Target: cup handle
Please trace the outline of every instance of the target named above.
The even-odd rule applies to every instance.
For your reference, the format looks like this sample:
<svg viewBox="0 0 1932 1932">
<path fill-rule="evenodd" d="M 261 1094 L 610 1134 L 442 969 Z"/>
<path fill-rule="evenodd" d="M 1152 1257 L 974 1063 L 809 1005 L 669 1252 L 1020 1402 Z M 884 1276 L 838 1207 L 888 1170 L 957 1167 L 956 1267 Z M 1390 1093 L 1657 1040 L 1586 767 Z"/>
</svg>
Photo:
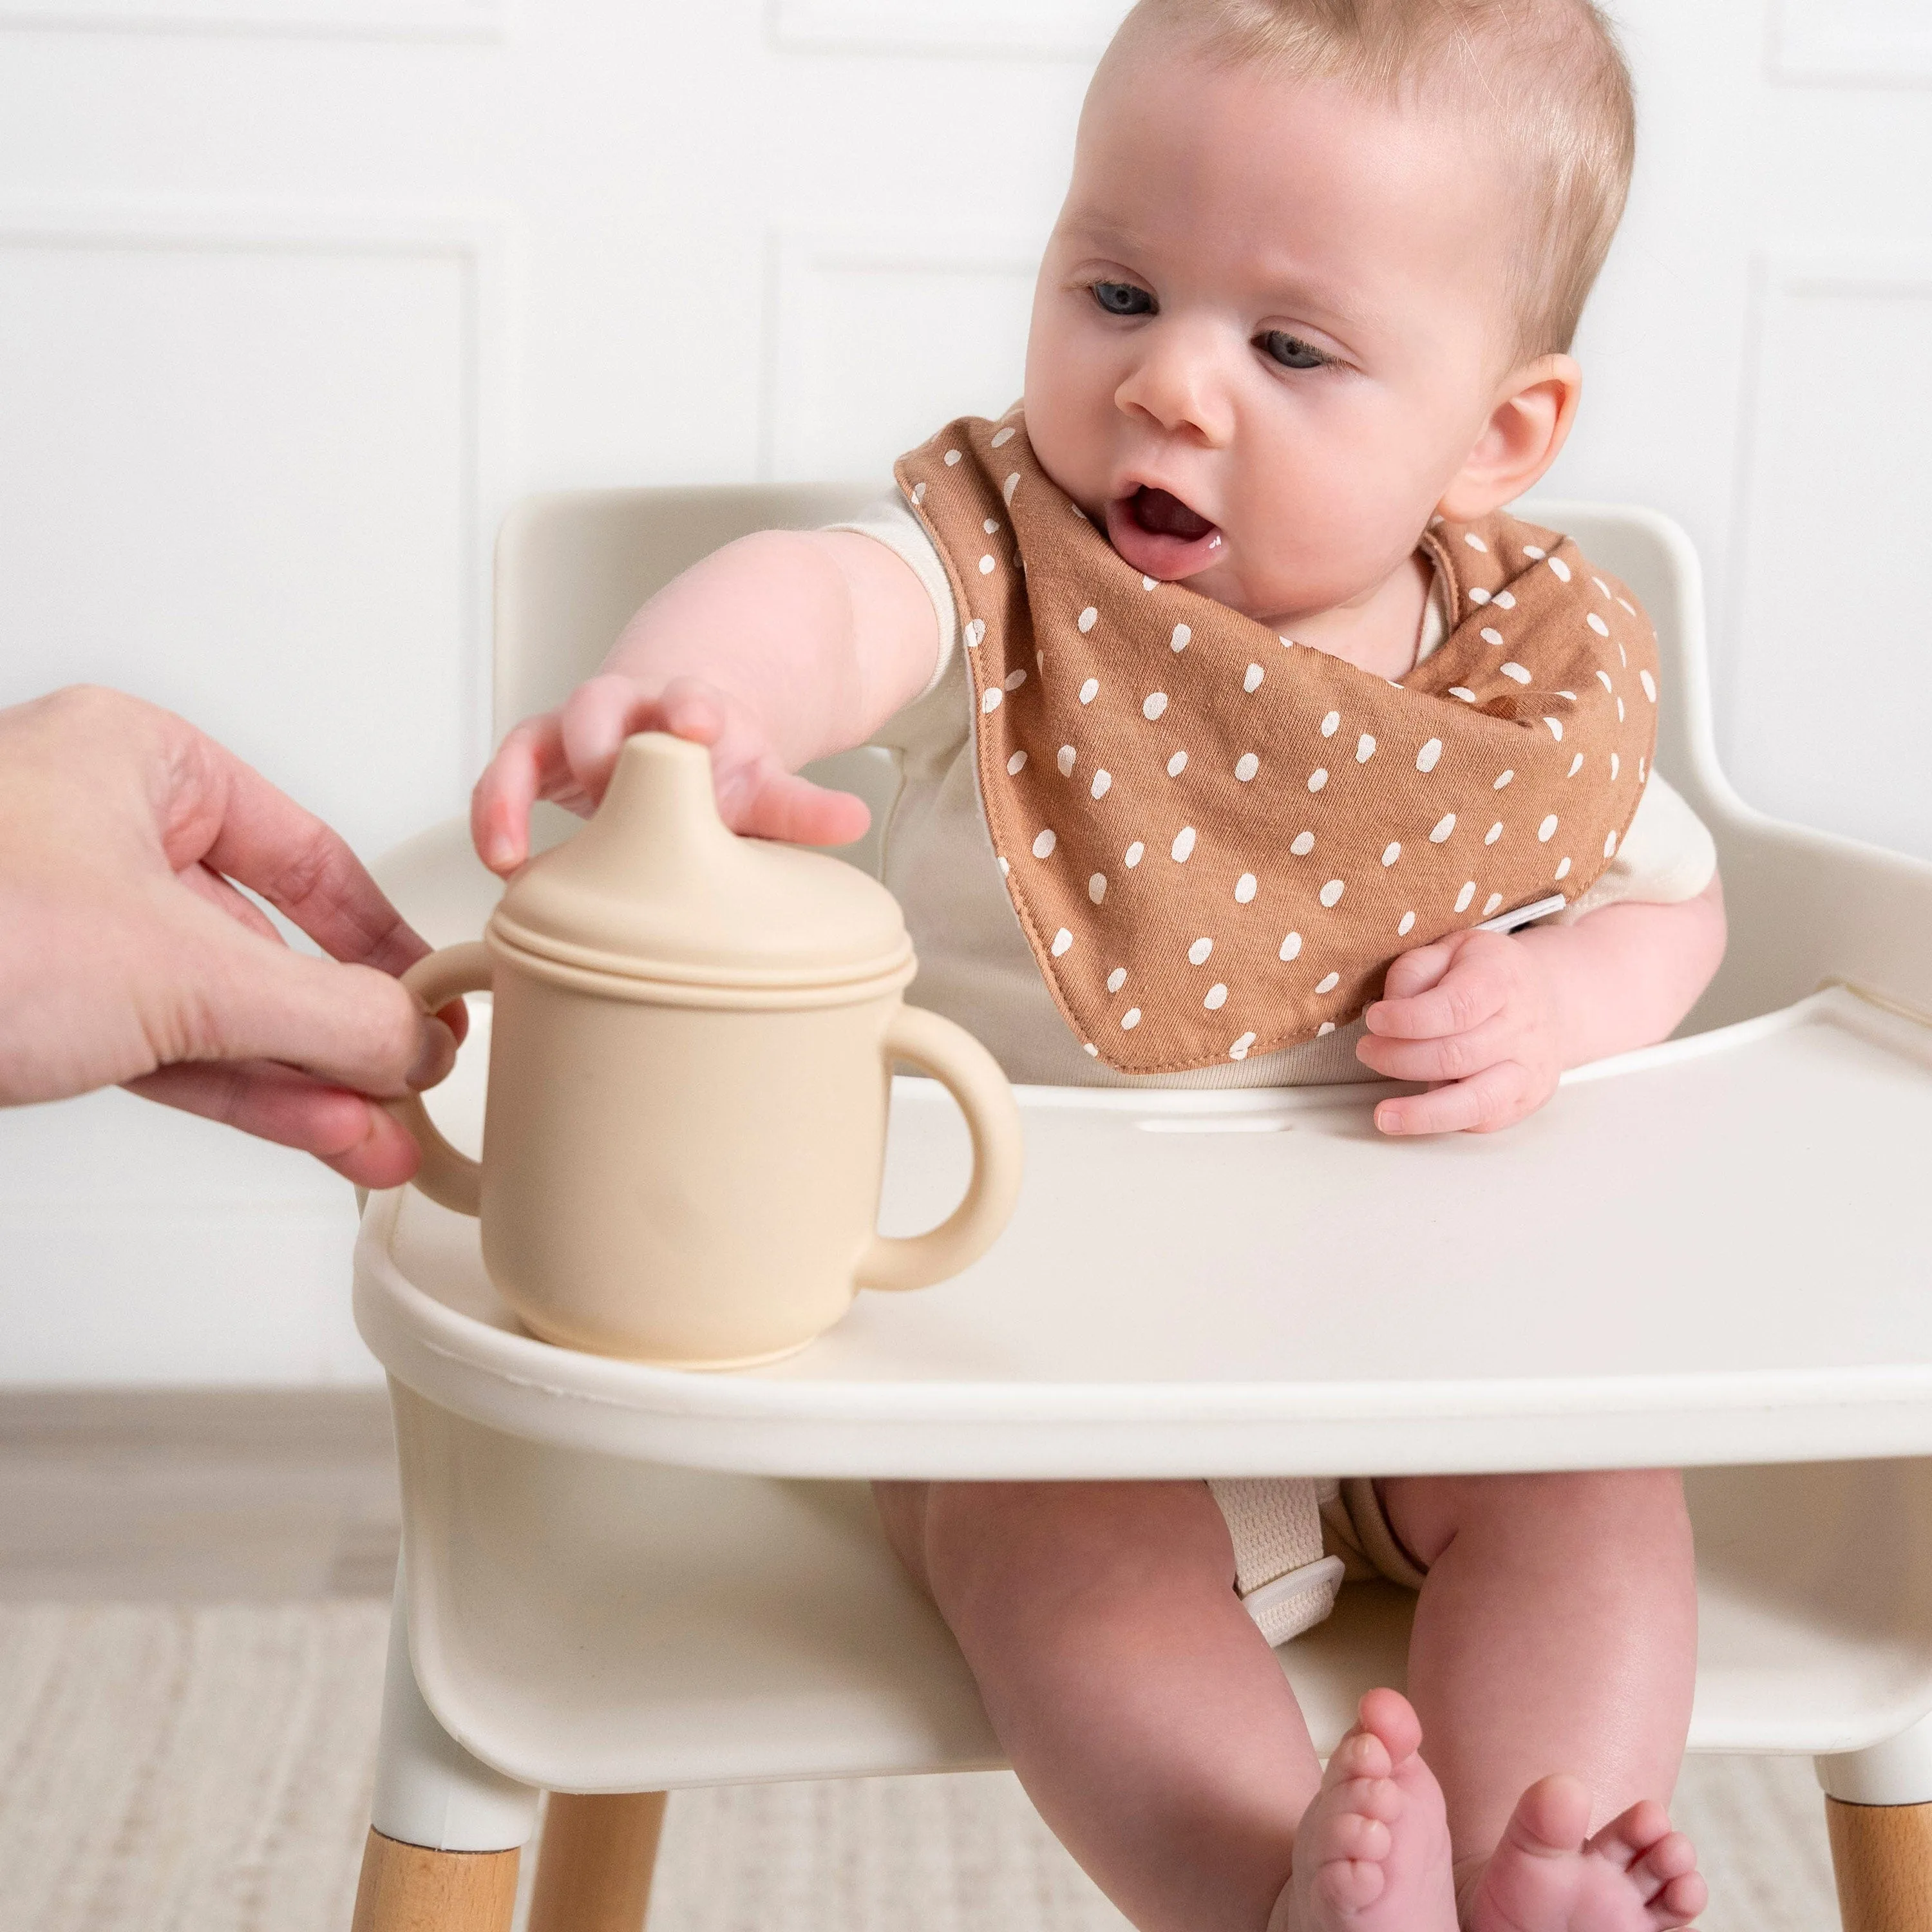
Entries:
<svg viewBox="0 0 1932 1932">
<path fill-rule="evenodd" d="M 1006 1226 L 1018 1198 L 1022 1166 L 1022 1136 L 1018 1110 L 1007 1080 L 988 1051 L 962 1028 L 926 1010 L 902 1005 L 887 1029 L 884 1048 L 888 1058 L 908 1060 L 939 1079 L 960 1106 L 970 1132 L 975 1164 L 964 1197 L 946 1220 L 926 1234 L 909 1238 L 874 1235 L 855 1274 L 858 1286 L 898 1291 L 930 1285 L 962 1271 L 986 1250 Z"/>
<path fill-rule="evenodd" d="M 417 1142 L 422 1162 L 412 1184 L 432 1200 L 454 1211 L 476 1217 L 481 1210 L 482 1166 L 454 1148 L 435 1126 L 418 1096 L 412 1094 L 383 1104 Z M 489 988 L 494 967 L 488 947 L 481 942 L 470 942 L 442 949 L 419 961 L 401 976 L 401 984 L 434 1012 L 458 994 Z"/>
</svg>

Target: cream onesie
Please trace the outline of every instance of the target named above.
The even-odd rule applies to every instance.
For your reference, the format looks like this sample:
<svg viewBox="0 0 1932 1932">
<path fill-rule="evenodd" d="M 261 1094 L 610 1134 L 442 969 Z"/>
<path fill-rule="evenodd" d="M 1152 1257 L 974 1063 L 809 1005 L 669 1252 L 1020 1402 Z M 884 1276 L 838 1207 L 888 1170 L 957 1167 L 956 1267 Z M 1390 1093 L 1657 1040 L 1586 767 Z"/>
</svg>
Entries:
<svg viewBox="0 0 1932 1932">
<path fill-rule="evenodd" d="M 903 784 L 884 829 L 882 876 L 902 903 L 920 962 L 909 998 L 961 1023 L 985 1043 L 1016 1082 L 1212 1088 L 1355 1083 L 1380 1078 L 1354 1057 L 1360 1021 L 1300 1044 L 1187 1072 L 1123 1074 L 1084 1051 L 1048 988 L 1001 876 L 980 797 L 974 738 L 976 717 L 954 594 L 940 552 L 903 495 L 896 489 L 852 520 L 836 525 L 881 542 L 911 566 L 930 596 L 938 626 L 938 657 L 926 689 L 874 734 L 873 742 L 898 754 Z M 1370 1480 L 1210 1480 L 1234 1543 L 1238 1592 L 1270 1642 L 1280 1643 L 1327 1616 L 1342 1576 L 1382 1575 L 1413 1588 L 1423 1574 L 1390 1532 Z M 1613 860 L 1588 889 L 1554 917 L 1565 923 L 1618 899 L 1676 903 L 1697 896 L 1715 874 L 1716 854 L 1708 832 L 1682 799 L 1653 771 Z M 1417 662 L 1433 652 L 1449 632 L 1448 602 L 1439 578 L 1420 624 Z"/>
</svg>

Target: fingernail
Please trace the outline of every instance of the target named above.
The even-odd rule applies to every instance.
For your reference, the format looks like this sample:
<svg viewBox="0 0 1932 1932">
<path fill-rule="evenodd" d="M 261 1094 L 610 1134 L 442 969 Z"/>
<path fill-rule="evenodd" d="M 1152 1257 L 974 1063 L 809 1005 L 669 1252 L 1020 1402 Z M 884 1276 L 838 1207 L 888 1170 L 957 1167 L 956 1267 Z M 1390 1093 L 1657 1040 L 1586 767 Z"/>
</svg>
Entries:
<svg viewBox="0 0 1932 1932">
<path fill-rule="evenodd" d="M 458 1047 L 452 1030 L 439 1020 L 430 1016 L 424 1020 L 417 1056 L 406 1077 L 406 1084 L 413 1090 L 420 1090 L 434 1085 L 446 1076 L 454 1064 Z"/>
</svg>

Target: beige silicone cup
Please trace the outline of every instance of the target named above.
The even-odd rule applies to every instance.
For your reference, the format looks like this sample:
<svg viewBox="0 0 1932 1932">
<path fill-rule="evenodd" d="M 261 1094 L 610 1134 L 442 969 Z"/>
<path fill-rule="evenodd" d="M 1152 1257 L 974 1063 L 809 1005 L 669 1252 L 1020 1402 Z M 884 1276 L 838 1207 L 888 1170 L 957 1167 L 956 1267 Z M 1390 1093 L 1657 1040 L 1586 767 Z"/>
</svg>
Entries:
<svg viewBox="0 0 1932 1932">
<path fill-rule="evenodd" d="M 483 1162 L 451 1148 L 413 1096 L 392 1105 L 422 1150 L 416 1186 L 447 1208 L 482 1218 L 484 1263 L 500 1292 L 536 1334 L 566 1346 L 687 1367 L 739 1367 L 793 1352 L 838 1320 L 859 1287 L 898 1289 L 926 1286 L 959 1272 L 982 1253 L 1005 1226 L 1017 1198 L 1022 1157 L 1018 1108 L 997 1062 L 960 1027 L 900 1000 L 903 972 L 848 987 L 759 993 L 652 984 L 538 958 L 504 942 L 493 926 L 490 942 L 449 947 L 417 964 L 404 981 L 432 1010 L 460 993 L 490 988 L 496 1004 Z M 972 1138 L 974 1170 L 962 1203 L 939 1227 L 910 1238 L 876 1232 L 891 1062 L 908 1060 L 940 1080 L 962 1107 Z"/>
</svg>

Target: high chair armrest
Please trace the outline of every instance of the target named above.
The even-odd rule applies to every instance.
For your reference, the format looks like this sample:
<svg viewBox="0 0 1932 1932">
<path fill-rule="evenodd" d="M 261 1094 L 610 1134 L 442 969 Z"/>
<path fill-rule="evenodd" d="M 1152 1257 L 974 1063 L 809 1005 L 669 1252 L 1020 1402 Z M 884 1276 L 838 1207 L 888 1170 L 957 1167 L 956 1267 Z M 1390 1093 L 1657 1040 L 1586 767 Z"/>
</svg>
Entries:
<svg viewBox="0 0 1932 1932">
<path fill-rule="evenodd" d="M 1829 982 L 1840 981 L 1919 1016 L 1932 1016 L 1932 863 L 1829 832 L 1774 820 L 1738 805 L 1711 824 L 1716 839 L 1730 938 L 1724 968 L 1679 1032 L 1698 1032 L 1792 1003 Z"/>
</svg>

